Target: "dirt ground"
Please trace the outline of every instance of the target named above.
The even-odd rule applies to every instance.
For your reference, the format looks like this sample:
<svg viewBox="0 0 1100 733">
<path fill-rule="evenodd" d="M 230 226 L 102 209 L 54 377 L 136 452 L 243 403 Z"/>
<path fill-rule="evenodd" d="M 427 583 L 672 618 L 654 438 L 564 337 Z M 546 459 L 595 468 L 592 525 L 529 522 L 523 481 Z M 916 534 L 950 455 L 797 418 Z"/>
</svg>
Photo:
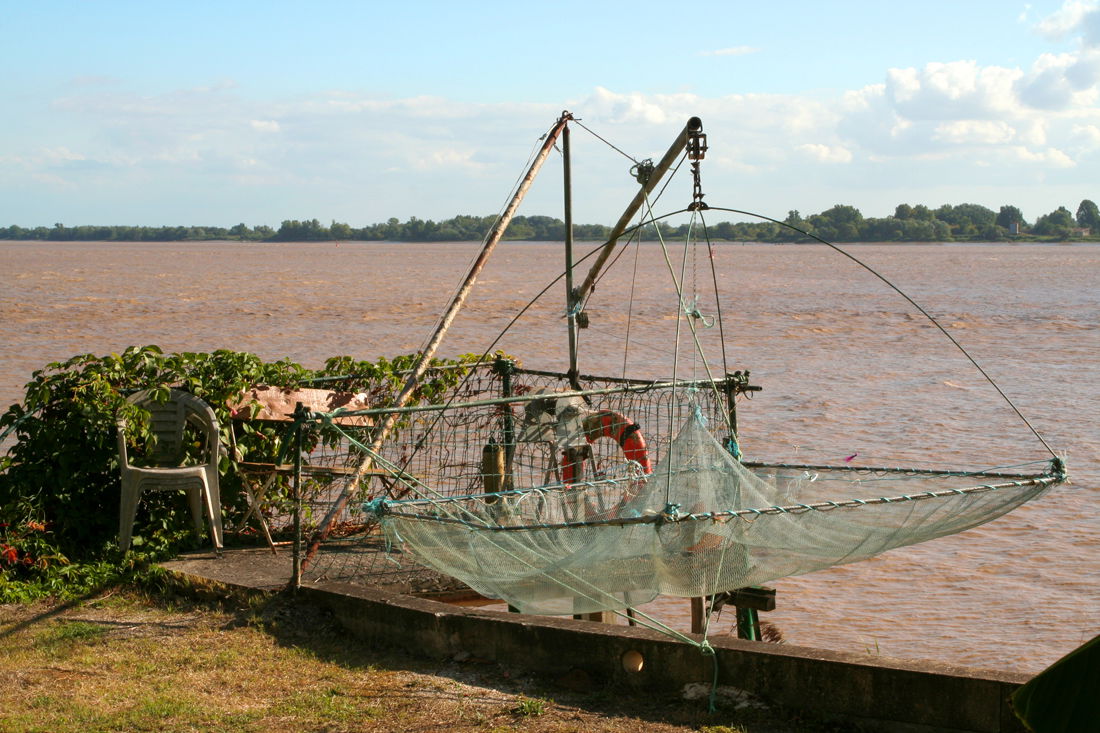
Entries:
<svg viewBox="0 0 1100 733">
<path fill-rule="evenodd" d="M 5 658 L 5 684 L 0 687 L 0 731 L 186 731 L 220 729 L 238 731 L 541 731 L 613 732 L 638 731 L 704 731 L 708 733 L 854 730 L 849 726 L 800 719 L 779 711 L 728 704 L 712 715 L 703 699 L 687 700 L 680 689 L 656 698 L 629 697 L 589 679 L 537 679 L 518 675 L 495 663 L 476 659 L 427 660 L 367 647 L 348 637 L 325 613 L 285 597 L 209 603 L 167 593 L 152 596 L 132 589 L 115 589 L 77 603 L 0 606 L 0 653 Z"/>
</svg>

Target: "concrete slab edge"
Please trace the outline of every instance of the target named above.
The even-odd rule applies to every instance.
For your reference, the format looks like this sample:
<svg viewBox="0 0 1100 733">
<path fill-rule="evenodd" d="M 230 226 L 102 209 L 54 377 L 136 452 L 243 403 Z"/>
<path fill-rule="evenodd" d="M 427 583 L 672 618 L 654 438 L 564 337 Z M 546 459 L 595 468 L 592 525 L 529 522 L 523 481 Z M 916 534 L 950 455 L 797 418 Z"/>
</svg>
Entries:
<svg viewBox="0 0 1100 733">
<path fill-rule="evenodd" d="M 694 647 L 648 629 L 554 617 L 534 616 L 462 607 L 347 583 L 304 585 L 298 593 L 304 601 L 330 610 L 342 626 L 363 641 L 434 658 L 469 657 L 491 660 L 510 668 L 546 676 L 560 676 L 581 670 L 591 678 L 638 694 L 675 693 L 689 685 L 710 687 L 713 664 Z M 1026 731 L 1008 706 L 1008 697 L 1028 679 L 1027 675 L 743 640 L 722 636 L 709 639 L 716 653 L 722 694 L 742 695 L 739 699 L 762 702 L 819 716 L 860 721 L 866 728 L 907 733 L 1022 733 Z M 192 571 L 167 567 L 168 572 L 203 595 L 236 593 L 270 595 L 273 591 L 207 578 Z"/>
</svg>

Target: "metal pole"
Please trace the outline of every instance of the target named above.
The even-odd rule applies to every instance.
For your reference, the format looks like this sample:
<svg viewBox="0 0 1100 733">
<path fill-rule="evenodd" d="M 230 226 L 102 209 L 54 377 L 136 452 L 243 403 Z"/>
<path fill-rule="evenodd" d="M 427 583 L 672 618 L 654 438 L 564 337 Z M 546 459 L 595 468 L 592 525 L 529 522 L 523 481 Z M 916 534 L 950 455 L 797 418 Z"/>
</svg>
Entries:
<svg viewBox="0 0 1100 733">
<path fill-rule="evenodd" d="M 426 371 L 440 343 L 465 301 L 492 251 L 500 240 L 519 206 L 561 133 L 573 116 L 566 110 L 547 134 L 542 146 L 505 210 L 491 231 L 483 247 L 426 346 L 420 354 L 419 359 L 394 402 L 394 407 L 402 407 L 408 402 Z M 379 452 L 399 418 L 399 413 L 390 413 L 379 427 L 365 457 L 352 480 L 346 485 L 322 521 L 310 542 L 304 562 L 308 563 L 318 550 L 321 542 L 326 538 L 334 521 L 373 466 L 373 456 Z"/>
<path fill-rule="evenodd" d="M 726 373 L 725 390 L 727 401 L 727 411 L 729 426 L 729 433 L 727 445 L 727 449 L 737 460 L 741 459 L 739 444 L 739 434 L 737 422 L 737 416 L 736 397 L 738 393 L 738 387 L 741 383 L 741 372 L 732 374 Z M 744 382 L 747 384 L 747 374 Z"/>
<path fill-rule="evenodd" d="M 736 609 L 737 633 L 740 639 L 759 641 L 761 636 L 758 613 L 756 609 L 737 606 Z"/>
<path fill-rule="evenodd" d="M 647 196 L 671 167 L 685 148 L 691 135 L 701 131 L 702 125 L 700 118 L 692 117 L 652 172 L 612 230 L 610 235 L 589 271 L 577 294 L 577 302 L 583 302 L 591 291 L 602 268 L 611 255 L 619 237 L 629 224 L 633 217 L 641 207 Z"/>
<path fill-rule="evenodd" d="M 514 416 L 510 408 L 503 410 L 502 427 L 503 433 L 502 437 L 505 448 L 505 475 L 502 483 L 504 490 L 510 490 L 514 488 L 512 476 L 512 469 L 515 452 L 515 431 Z M 515 365 L 514 361 L 499 356 L 494 364 L 494 368 L 501 377 L 501 396 L 505 398 L 513 397 L 512 377 L 515 370 Z"/>
<path fill-rule="evenodd" d="M 572 213 L 570 131 L 565 127 L 562 136 L 564 198 L 565 280 L 569 359 L 568 378 L 573 389 L 580 389 L 578 378 L 577 327 L 576 306 L 579 301 L 576 297 L 573 284 L 573 226 Z"/>
</svg>

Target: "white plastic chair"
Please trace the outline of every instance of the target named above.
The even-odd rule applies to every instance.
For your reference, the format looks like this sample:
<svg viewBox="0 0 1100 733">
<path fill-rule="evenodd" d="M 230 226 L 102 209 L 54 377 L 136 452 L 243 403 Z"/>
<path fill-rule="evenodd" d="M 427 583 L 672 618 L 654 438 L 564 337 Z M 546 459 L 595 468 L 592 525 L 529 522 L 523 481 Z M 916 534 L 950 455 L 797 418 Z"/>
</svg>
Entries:
<svg viewBox="0 0 1100 733">
<path fill-rule="evenodd" d="M 181 390 L 171 389 L 168 402 L 153 401 L 151 389 L 128 396 L 128 401 L 150 411 L 150 428 L 157 438 L 150 457 L 150 466 L 135 466 L 130 462 L 125 437 L 126 419 L 118 420 L 118 439 L 121 475 L 121 490 L 119 544 L 123 551 L 129 548 L 140 494 L 145 490 L 185 490 L 188 496 L 197 536 L 202 534 L 204 513 L 209 521 L 214 548 L 219 552 L 222 548 L 222 529 L 218 465 L 221 452 L 218 421 L 211 407 L 197 397 Z M 187 453 L 184 441 L 189 425 L 200 433 L 204 441 L 200 464 L 183 465 Z"/>
</svg>

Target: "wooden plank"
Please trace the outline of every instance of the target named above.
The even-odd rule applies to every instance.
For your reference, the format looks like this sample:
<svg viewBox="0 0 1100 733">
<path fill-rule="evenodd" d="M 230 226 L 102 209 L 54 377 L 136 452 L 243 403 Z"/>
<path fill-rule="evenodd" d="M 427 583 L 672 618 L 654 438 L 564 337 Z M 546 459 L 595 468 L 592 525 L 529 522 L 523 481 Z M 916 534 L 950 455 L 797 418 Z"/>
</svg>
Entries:
<svg viewBox="0 0 1100 733">
<path fill-rule="evenodd" d="M 364 393 L 339 392 L 312 388 L 290 389 L 266 386 L 255 386 L 228 403 L 233 419 L 245 421 L 292 422 L 295 408 L 298 402 L 313 412 L 329 413 L 339 408 L 350 410 L 364 410 L 372 407 Z M 370 416 L 351 416 L 347 417 L 336 417 L 333 421 L 340 425 L 369 427 L 375 423 Z M 253 405 L 259 403 L 259 410 L 253 415 Z"/>
<path fill-rule="evenodd" d="M 283 464 L 248 462 L 241 461 L 237 463 L 238 470 L 245 474 L 265 475 L 270 474 L 293 475 L 295 466 L 291 464 Z M 325 466 L 309 464 L 303 464 L 301 468 L 304 476 L 339 476 L 354 475 L 357 471 L 357 466 Z M 413 480 L 417 480 L 416 476 L 407 473 L 379 468 L 374 468 L 364 476 L 392 477 Z"/>
<path fill-rule="evenodd" d="M 776 604 L 776 589 L 768 587 L 745 587 L 728 592 L 723 600 L 725 604 L 747 609 L 766 612 L 775 610 Z"/>
<path fill-rule="evenodd" d="M 615 616 L 612 612 L 604 611 L 583 614 L 583 618 L 586 620 L 594 621 L 602 623 L 614 623 Z"/>
<path fill-rule="evenodd" d="M 704 624 L 704 599 L 701 597 L 693 597 L 690 599 L 691 633 L 702 633 Z"/>
</svg>

